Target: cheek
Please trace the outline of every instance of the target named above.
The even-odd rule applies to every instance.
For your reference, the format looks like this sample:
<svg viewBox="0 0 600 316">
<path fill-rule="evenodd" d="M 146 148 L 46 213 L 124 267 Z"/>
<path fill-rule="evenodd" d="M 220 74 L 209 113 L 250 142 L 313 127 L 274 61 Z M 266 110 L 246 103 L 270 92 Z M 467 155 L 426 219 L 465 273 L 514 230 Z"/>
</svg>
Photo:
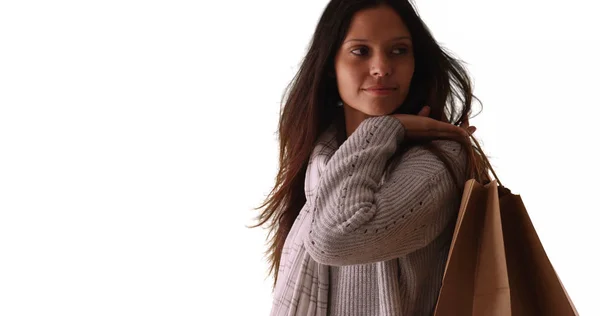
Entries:
<svg viewBox="0 0 600 316">
<path fill-rule="evenodd" d="M 408 63 L 403 65 L 398 68 L 396 73 L 401 84 L 410 84 L 412 78 L 414 73 L 414 63 Z"/>
<path fill-rule="evenodd" d="M 360 88 L 363 81 L 364 74 L 360 67 L 355 66 L 351 65 L 343 65 L 337 69 L 336 74 L 338 82 L 338 86 L 340 90 L 349 91 L 354 91 Z"/>
</svg>

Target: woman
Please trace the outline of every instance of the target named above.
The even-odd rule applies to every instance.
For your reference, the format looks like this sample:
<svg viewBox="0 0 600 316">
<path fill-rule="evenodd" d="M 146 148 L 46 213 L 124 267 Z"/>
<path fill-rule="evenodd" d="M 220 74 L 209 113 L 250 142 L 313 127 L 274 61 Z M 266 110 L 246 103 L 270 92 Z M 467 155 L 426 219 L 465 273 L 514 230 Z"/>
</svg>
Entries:
<svg viewBox="0 0 600 316">
<path fill-rule="evenodd" d="M 310 48 L 291 86 L 280 117 L 280 168 L 273 191 L 264 204 L 257 227 L 271 220 L 269 258 L 275 279 L 272 315 L 432 315 L 436 303 L 465 181 L 472 177 L 486 183 L 481 154 L 474 150 L 467 136 L 476 129 L 468 124 L 472 96 L 470 80 L 461 65 L 441 49 L 407 0 L 332 0 L 326 8 L 316 28 Z M 453 97 L 462 100 L 460 109 Z"/>
</svg>

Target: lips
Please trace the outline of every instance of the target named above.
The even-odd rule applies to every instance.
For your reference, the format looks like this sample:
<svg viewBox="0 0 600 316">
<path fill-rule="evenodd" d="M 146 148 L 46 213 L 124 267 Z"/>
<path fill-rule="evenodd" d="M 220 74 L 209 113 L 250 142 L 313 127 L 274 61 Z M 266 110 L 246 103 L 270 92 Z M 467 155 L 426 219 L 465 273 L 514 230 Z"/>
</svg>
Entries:
<svg viewBox="0 0 600 316">
<path fill-rule="evenodd" d="M 389 86 L 375 85 L 377 86 L 372 86 L 365 89 L 363 90 L 372 91 L 384 91 L 391 90 L 395 90 L 398 88 Z"/>
<path fill-rule="evenodd" d="M 392 94 L 393 94 L 396 89 L 397 88 L 371 88 L 367 89 L 364 89 L 365 92 L 371 95 L 378 96 L 386 96 Z"/>
<path fill-rule="evenodd" d="M 367 94 L 374 97 L 387 97 L 394 94 L 398 87 L 397 85 L 393 85 L 381 82 L 377 82 L 379 83 L 374 84 L 363 89 L 362 90 Z"/>
</svg>

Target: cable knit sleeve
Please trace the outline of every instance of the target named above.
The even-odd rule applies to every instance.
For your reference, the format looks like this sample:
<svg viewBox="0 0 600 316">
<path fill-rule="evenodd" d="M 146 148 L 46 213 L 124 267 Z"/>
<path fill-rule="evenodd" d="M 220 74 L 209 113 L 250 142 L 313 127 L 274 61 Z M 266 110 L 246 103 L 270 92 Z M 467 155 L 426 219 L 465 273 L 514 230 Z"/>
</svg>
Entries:
<svg viewBox="0 0 600 316">
<path fill-rule="evenodd" d="M 311 213 L 310 231 L 304 240 L 305 248 L 315 261 L 323 264 L 336 266 L 377 262 L 399 257 L 424 247 L 437 237 L 457 213 L 460 200 L 451 175 L 441 160 L 432 153 L 421 147 L 406 153 L 384 182 L 380 183 L 388 161 L 404 139 L 405 130 L 400 121 L 392 116 L 378 116 L 365 119 L 332 156 L 319 182 L 315 206 Z M 463 175 L 466 165 L 466 156 L 458 142 L 447 140 L 435 140 L 456 166 L 459 176 Z M 467 179 L 461 178 L 461 185 Z"/>
</svg>

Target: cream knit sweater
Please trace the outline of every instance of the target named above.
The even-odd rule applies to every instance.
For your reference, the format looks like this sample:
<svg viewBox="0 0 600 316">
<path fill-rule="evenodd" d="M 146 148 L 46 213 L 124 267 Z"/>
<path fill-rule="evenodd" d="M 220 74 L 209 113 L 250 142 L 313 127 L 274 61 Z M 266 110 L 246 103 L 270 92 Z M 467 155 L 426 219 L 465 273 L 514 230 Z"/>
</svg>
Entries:
<svg viewBox="0 0 600 316">
<path fill-rule="evenodd" d="M 378 116 L 365 119 L 343 144 L 337 144 L 335 125 L 330 126 L 320 137 L 311 155 L 305 181 L 306 202 L 290 231 L 284 245 L 278 280 L 275 289 L 271 315 L 375 316 L 379 315 L 426 316 L 432 314 L 439 290 L 461 198 L 445 165 L 432 153 L 419 146 L 412 147 L 387 171 L 386 164 L 392 155 L 403 143 L 405 131 L 400 121 L 392 116 Z M 461 186 L 465 182 L 466 154 L 458 142 L 447 140 L 435 140 L 450 157 L 459 177 Z"/>
</svg>

